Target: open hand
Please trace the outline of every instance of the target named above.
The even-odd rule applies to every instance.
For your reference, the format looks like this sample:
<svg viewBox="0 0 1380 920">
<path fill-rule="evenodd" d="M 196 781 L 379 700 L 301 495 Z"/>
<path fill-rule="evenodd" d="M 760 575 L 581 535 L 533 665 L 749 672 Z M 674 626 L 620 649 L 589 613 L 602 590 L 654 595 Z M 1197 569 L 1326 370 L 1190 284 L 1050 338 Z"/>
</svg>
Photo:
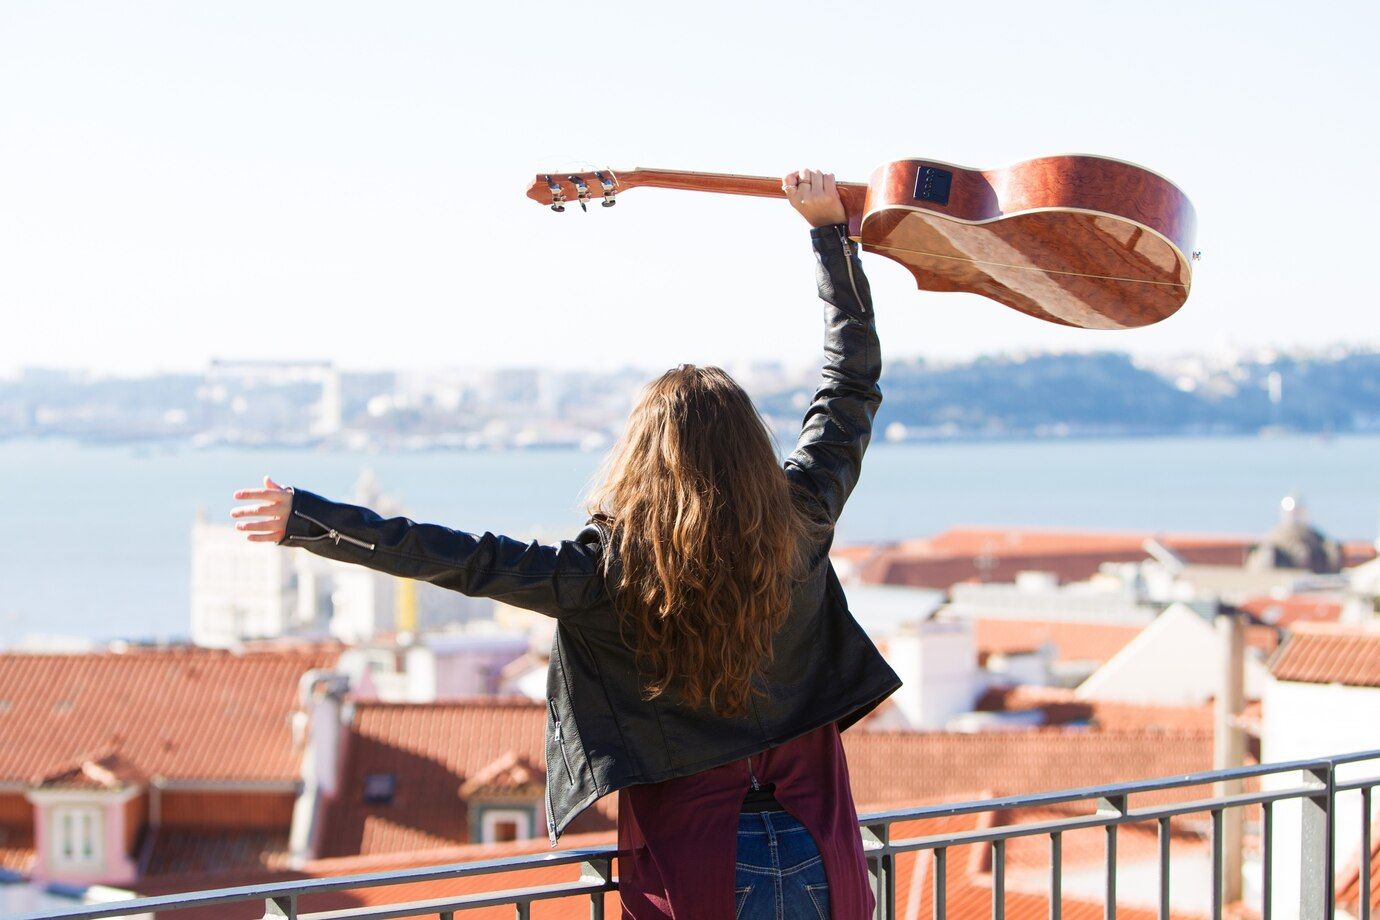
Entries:
<svg viewBox="0 0 1380 920">
<path fill-rule="evenodd" d="M 815 170 L 803 169 L 783 176 L 783 188 L 792 206 L 815 228 L 846 222 L 847 214 L 837 190 L 835 178 L 832 173 L 825 173 Z"/>
<path fill-rule="evenodd" d="M 280 542 L 285 535 L 286 525 L 292 502 L 292 492 L 265 475 L 263 489 L 240 489 L 234 493 L 235 500 L 253 500 L 256 504 L 239 506 L 231 511 L 231 518 L 262 518 L 262 520 L 242 521 L 236 525 L 238 530 L 248 532 L 247 539 L 252 542 Z"/>
</svg>

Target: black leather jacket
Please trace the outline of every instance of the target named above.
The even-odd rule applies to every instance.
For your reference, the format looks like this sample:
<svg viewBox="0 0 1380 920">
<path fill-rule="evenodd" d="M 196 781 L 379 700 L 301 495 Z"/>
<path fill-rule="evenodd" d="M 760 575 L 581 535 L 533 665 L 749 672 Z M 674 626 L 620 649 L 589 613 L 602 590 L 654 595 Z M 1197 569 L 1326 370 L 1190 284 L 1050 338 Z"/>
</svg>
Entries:
<svg viewBox="0 0 1380 920">
<path fill-rule="evenodd" d="M 610 537 L 605 525 L 594 520 L 573 539 L 554 545 L 526 543 L 491 533 L 477 535 L 398 517 L 385 519 L 366 508 L 335 502 L 296 488 L 283 545 L 301 546 L 323 556 L 429 582 L 473 596 L 486 596 L 555 617 L 557 625 L 548 674 L 546 741 L 548 829 L 552 844 L 575 816 L 599 798 L 624 787 L 688 775 L 757 753 L 833 721 L 846 729 L 898 688 L 901 682 L 849 612 L 841 586 L 828 557 L 835 523 L 857 480 L 880 396 L 880 354 L 868 284 L 843 224 L 812 230 L 819 293 L 827 308 L 823 380 L 805 416 L 802 434 L 785 464 L 786 474 L 813 499 L 810 511 L 822 526 L 786 622 L 774 638 L 774 662 L 760 677 L 767 692 L 744 717 L 727 719 L 664 700 L 643 700 L 635 675 L 633 655 L 620 638 L 601 563 Z"/>
</svg>

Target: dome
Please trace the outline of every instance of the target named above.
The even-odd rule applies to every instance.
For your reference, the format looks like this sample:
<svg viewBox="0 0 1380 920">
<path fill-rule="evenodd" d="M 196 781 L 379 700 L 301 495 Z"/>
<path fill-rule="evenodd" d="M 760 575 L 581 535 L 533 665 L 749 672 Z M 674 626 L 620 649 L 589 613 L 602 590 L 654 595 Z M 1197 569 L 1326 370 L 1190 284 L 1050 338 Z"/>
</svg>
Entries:
<svg viewBox="0 0 1380 920">
<path fill-rule="evenodd" d="M 1247 567 L 1254 570 L 1265 570 L 1283 568 L 1305 569 L 1319 574 L 1340 572 L 1342 567 L 1342 553 L 1340 544 L 1324 535 L 1309 524 L 1307 514 L 1301 500 L 1291 494 L 1281 502 L 1281 520 L 1252 548 L 1247 561 Z"/>
</svg>

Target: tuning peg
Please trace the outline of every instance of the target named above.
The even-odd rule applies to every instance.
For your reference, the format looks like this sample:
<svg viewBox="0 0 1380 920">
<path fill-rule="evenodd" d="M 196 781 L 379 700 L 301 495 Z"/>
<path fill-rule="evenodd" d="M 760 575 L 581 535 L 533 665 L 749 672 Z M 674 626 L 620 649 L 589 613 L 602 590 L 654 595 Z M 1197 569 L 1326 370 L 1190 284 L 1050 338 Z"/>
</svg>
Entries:
<svg viewBox="0 0 1380 920">
<path fill-rule="evenodd" d="M 603 191 L 602 206 L 606 208 L 614 206 L 616 203 L 615 197 L 616 191 L 615 183 L 601 171 L 597 171 L 593 174 L 600 181 Z"/>
<path fill-rule="evenodd" d="M 587 212 L 587 204 L 589 200 L 589 194 L 587 185 L 583 179 L 577 175 L 571 175 L 566 178 L 576 186 L 578 202 L 582 210 Z"/>
<path fill-rule="evenodd" d="M 545 176 L 550 191 L 552 200 L 551 209 L 556 212 L 564 212 L 564 207 L 565 197 L 562 187 L 549 175 Z"/>
</svg>

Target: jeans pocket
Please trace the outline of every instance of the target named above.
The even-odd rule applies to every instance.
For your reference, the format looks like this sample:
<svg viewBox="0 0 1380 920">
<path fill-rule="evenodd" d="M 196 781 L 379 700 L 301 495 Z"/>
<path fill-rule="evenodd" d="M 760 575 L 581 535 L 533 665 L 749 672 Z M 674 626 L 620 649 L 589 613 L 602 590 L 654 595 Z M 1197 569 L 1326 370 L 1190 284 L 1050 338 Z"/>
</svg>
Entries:
<svg viewBox="0 0 1380 920">
<path fill-rule="evenodd" d="M 830 920 L 830 911 L 828 885 L 826 881 L 825 883 L 806 885 L 805 890 L 809 896 L 818 916 L 819 920 Z"/>
<path fill-rule="evenodd" d="M 753 888 L 752 884 L 743 887 L 735 888 L 735 920 L 739 920 L 742 916 L 744 906 Z"/>
</svg>

